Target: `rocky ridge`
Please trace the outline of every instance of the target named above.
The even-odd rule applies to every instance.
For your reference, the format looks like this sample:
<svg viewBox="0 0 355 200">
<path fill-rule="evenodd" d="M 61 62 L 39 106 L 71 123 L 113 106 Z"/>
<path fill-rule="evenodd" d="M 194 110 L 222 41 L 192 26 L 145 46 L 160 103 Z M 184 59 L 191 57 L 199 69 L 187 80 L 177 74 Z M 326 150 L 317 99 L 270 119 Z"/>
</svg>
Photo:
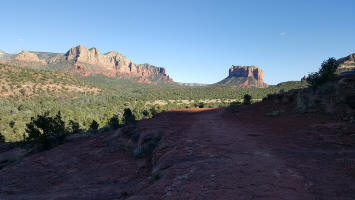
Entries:
<svg viewBox="0 0 355 200">
<path fill-rule="evenodd" d="M 343 58 L 341 58 L 338 60 L 339 66 L 337 67 L 341 69 L 348 68 L 355 68 L 355 53 L 351 54 L 350 55 Z"/>
<path fill-rule="evenodd" d="M 40 60 L 38 56 L 35 54 L 27 51 L 23 51 L 18 54 L 17 55 L 15 58 L 16 61 L 29 62 L 36 62 L 44 64 L 48 63 L 44 60 Z"/>
<path fill-rule="evenodd" d="M 79 45 L 70 49 L 65 55 L 65 60 L 74 62 L 77 68 L 72 71 L 82 74 L 89 75 L 86 64 L 97 66 L 101 68 L 96 68 L 90 73 L 101 73 L 107 76 L 116 77 L 127 77 L 136 78 L 140 82 L 151 83 L 155 81 L 173 82 L 171 78 L 166 74 L 165 68 L 159 67 L 154 66 L 146 63 L 137 65 L 130 60 L 126 57 L 119 53 L 114 51 L 109 52 L 105 54 L 100 54 L 97 48 L 92 48 L 88 49 L 81 45 Z"/>
<path fill-rule="evenodd" d="M 104 74 L 105 76 L 114 77 L 127 78 L 135 80 L 139 82 L 148 83 L 159 83 L 157 82 L 173 83 L 173 81 L 166 73 L 165 67 L 157 67 L 146 63 L 144 64 L 135 64 L 129 59 L 118 52 L 112 51 L 102 55 L 96 48 L 87 49 L 84 45 L 79 45 L 68 50 L 65 54 L 61 54 L 42 52 L 33 52 L 23 51 L 17 54 L 6 54 L 6 56 L 0 56 L 0 59 L 2 63 L 14 64 L 22 66 L 39 68 L 37 67 L 51 68 L 49 69 L 55 68 L 56 70 L 68 72 L 72 74 L 78 74 L 84 76 L 88 76 L 94 74 Z"/>
</svg>

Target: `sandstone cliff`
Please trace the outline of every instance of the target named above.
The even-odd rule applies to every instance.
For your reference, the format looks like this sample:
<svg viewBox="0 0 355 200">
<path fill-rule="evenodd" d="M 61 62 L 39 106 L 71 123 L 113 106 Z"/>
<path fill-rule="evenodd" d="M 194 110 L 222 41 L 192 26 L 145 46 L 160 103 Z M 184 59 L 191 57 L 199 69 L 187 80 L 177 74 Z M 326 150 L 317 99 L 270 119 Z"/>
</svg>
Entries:
<svg viewBox="0 0 355 200">
<path fill-rule="evenodd" d="M 253 87 L 261 88 L 268 87 L 268 85 L 267 84 L 263 82 L 263 71 L 259 68 L 256 66 L 236 66 L 232 65 L 232 66 L 229 70 L 229 76 L 223 80 L 217 83 L 218 84 L 223 85 L 227 85 L 239 87 L 244 87 L 248 88 Z"/>
<path fill-rule="evenodd" d="M 348 69 L 355 68 L 355 52 L 354 54 L 350 54 L 349 56 L 342 58 L 341 57 L 338 61 L 339 65 L 338 68 L 341 69 Z"/>
<path fill-rule="evenodd" d="M 70 73 L 78 74 L 84 76 L 88 76 L 94 74 L 104 74 L 105 76 L 127 78 L 145 83 L 159 83 L 157 82 L 173 83 L 173 81 L 166 73 L 165 68 L 155 66 L 148 64 L 142 64 L 138 65 L 134 63 L 126 57 L 119 53 L 112 51 L 102 55 L 96 48 L 87 49 L 83 44 L 70 49 L 64 54 L 44 52 L 33 52 L 23 51 L 17 54 L 6 54 L 1 51 L 0 58 L 0 62 L 13 64 L 22 66 L 38 68 L 39 67 L 53 69 Z"/>
<path fill-rule="evenodd" d="M 38 56 L 35 54 L 30 52 L 24 51 L 23 51 L 19 53 L 15 58 L 16 61 L 25 62 L 32 62 L 37 63 L 46 64 L 46 61 L 44 60 L 40 60 Z"/>
<path fill-rule="evenodd" d="M 80 44 L 79 46 L 71 48 L 65 55 L 65 59 L 68 61 L 72 61 L 76 64 L 78 72 L 82 75 L 84 70 L 86 75 L 91 73 L 86 72 L 90 70 L 88 70 L 86 64 L 93 66 L 98 66 L 95 68 L 91 68 L 91 72 L 95 74 L 100 73 L 107 75 L 105 76 L 120 77 L 126 77 L 135 78 L 138 82 L 151 83 L 158 81 L 169 82 L 173 82 L 167 74 L 165 68 L 159 67 L 154 66 L 149 64 L 145 64 L 137 65 L 130 60 L 128 58 L 117 52 L 112 51 L 105 54 L 102 54 L 95 48 L 88 49 Z"/>
</svg>

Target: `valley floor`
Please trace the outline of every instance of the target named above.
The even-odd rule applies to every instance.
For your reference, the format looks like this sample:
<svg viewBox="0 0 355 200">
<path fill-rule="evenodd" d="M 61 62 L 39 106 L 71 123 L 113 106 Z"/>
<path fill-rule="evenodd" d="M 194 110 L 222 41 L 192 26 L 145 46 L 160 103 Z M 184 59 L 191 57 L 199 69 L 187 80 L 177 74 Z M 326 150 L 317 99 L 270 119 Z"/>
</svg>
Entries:
<svg viewBox="0 0 355 200">
<path fill-rule="evenodd" d="M 286 108 L 279 116 L 267 116 L 266 113 L 273 111 L 274 107 L 259 103 L 249 106 L 243 106 L 235 113 L 229 113 L 224 109 L 196 109 L 176 110 L 159 114 L 156 118 L 138 121 L 136 131 L 142 133 L 155 132 L 160 134 L 162 138 L 150 159 L 135 159 L 131 152 L 116 148 L 112 148 L 113 132 L 71 141 L 49 151 L 33 155 L 0 170 L 0 199 L 8 200 L 35 199 L 98 199 L 122 199 L 137 200 L 160 199 L 243 199 L 293 199 L 297 200 L 318 199 L 355 199 L 355 148 L 338 137 L 335 133 L 343 123 L 317 113 L 309 114 L 297 114 Z"/>
</svg>

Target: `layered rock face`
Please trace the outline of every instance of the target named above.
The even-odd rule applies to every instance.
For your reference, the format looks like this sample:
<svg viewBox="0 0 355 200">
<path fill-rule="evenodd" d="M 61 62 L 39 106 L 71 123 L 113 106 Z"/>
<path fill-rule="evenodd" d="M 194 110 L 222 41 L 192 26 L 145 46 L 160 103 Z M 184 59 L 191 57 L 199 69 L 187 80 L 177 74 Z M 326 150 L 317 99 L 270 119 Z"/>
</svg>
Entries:
<svg viewBox="0 0 355 200">
<path fill-rule="evenodd" d="M 40 60 L 39 57 L 35 54 L 30 52 L 24 51 L 23 51 L 18 54 L 17 55 L 15 58 L 16 61 L 25 62 L 32 62 L 46 64 L 46 61 L 44 60 Z"/>
<path fill-rule="evenodd" d="M 256 66 L 236 66 L 232 65 L 232 66 L 229 70 L 229 76 L 242 77 L 254 77 L 257 81 L 262 82 L 263 82 L 263 71 L 259 68 Z"/>
<path fill-rule="evenodd" d="M 232 65 L 232 66 L 229 70 L 229 76 L 225 79 L 219 82 L 218 84 L 228 85 L 232 86 L 241 87 L 248 87 L 246 88 L 252 87 L 263 88 L 268 86 L 267 84 L 263 82 L 263 71 L 259 68 L 256 66 L 236 66 Z"/>
<path fill-rule="evenodd" d="M 65 54 L 61 54 L 45 52 L 31 52 L 23 51 L 17 54 L 7 54 L 3 52 L 0 52 L 0 62 L 29 67 L 54 68 L 57 70 L 78 74 L 84 76 L 88 76 L 92 74 L 103 74 L 107 76 L 127 78 L 141 82 L 148 83 L 159 83 L 157 82 L 173 83 L 173 81 L 166 73 L 165 68 L 155 66 L 148 64 L 142 64 L 138 65 L 134 63 L 126 57 L 119 53 L 112 51 L 102 55 L 96 48 L 87 49 L 85 46 L 79 45 L 68 50 Z"/>
<path fill-rule="evenodd" d="M 354 54 L 350 54 L 349 56 L 342 58 L 341 57 L 338 61 L 339 65 L 338 68 L 342 69 L 347 68 L 355 68 L 355 52 Z"/>
<path fill-rule="evenodd" d="M 108 76 L 126 76 L 138 78 L 138 81 L 143 82 L 150 83 L 152 79 L 157 80 L 168 82 L 173 82 L 166 74 L 166 70 L 163 68 L 154 66 L 149 64 L 145 64 L 137 65 L 127 58 L 121 54 L 117 52 L 112 51 L 105 54 L 102 54 L 95 48 L 88 49 L 80 44 L 79 46 L 70 49 L 65 55 L 65 60 L 72 61 L 78 65 L 76 66 L 81 66 L 76 69 L 79 69 L 81 73 L 85 67 L 85 64 L 94 65 L 102 68 L 97 68 L 91 72 L 93 73 L 102 73 Z"/>
</svg>

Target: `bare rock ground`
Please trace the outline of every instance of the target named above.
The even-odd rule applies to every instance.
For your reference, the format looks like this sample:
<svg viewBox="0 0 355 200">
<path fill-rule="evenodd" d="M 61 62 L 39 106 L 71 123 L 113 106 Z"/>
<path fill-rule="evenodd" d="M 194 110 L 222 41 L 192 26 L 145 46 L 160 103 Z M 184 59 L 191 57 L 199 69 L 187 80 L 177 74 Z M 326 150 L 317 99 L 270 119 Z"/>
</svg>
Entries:
<svg viewBox="0 0 355 200">
<path fill-rule="evenodd" d="M 296 114 L 286 109 L 280 116 L 271 117 L 264 114 L 275 109 L 258 103 L 254 105 L 241 107 L 238 113 L 231 114 L 222 109 L 201 109 L 175 110 L 160 114 L 155 118 L 141 121 L 137 123 L 135 131 L 143 134 L 158 133 L 162 138 L 151 157 L 137 159 L 132 156 L 132 152 L 119 148 L 112 148 L 108 139 L 119 140 L 113 136 L 116 132 L 109 132 L 101 135 L 73 140 L 49 151 L 31 155 L 0 170 L 0 200 L 47 199 L 59 200 L 70 199 L 88 199 L 97 200 L 118 199 L 141 200 L 166 199 L 243 199 L 342 199 L 346 200 L 355 199 L 355 165 L 352 160 L 355 156 L 355 150 L 351 143 L 344 143 L 335 133 L 344 125 L 328 116 L 315 113 L 311 114 Z"/>
</svg>

